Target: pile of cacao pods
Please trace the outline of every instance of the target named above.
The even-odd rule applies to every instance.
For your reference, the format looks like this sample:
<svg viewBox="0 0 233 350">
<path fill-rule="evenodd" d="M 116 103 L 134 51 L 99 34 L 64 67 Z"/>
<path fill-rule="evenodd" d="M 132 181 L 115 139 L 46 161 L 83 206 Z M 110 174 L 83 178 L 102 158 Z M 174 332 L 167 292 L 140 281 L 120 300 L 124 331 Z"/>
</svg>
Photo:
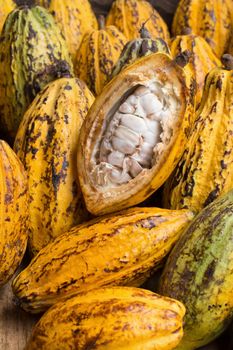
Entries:
<svg viewBox="0 0 233 350">
<path fill-rule="evenodd" d="M 145 0 L 115 0 L 106 16 L 97 19 L 88 0 L 4 0 L 0 7 L 0 169 L 0 258 L 0 286 L 5 285 L 13 276 L 12 289 L 17 305 L 30 313 L 46 312 L 36 325 L 26 348 L 28 350 L 104 349 L 109 350 L 192 350 L 208 344 L 222 334 L 233 320 L 233 56 L 233 0 L 180 0 L 173 21 L 171 32 L 158 12 Z M 22 261 L 26 251 L 31 261 L 20 273 L 16 272 Z M 149 278 L 152 291 L 141 287 Z M 159 281 L 152 277 L 159 270 Z"/>
</svg>

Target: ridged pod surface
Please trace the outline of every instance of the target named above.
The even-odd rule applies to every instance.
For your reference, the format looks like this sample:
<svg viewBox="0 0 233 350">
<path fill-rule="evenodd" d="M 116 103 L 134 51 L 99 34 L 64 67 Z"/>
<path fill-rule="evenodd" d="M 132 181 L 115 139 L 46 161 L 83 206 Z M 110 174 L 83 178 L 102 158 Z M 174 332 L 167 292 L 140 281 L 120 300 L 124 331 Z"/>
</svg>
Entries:
<svg viewBox="0 0 233 350">
<path fill-rule="evenodd" d="M 165 185 L 164 196 L 164 200 L 165 206 L 173 209 L 186 208 L 197 212 L 214 200 L 221 194 L 227 193 L 233 186 L 233 141 L 232 137 L 233 131 L 233 126 L 232 122 L 233 114 L 233 70 L 229 70 L 222 68 L 215 68 L 207 75 L 202 101 L 200 107 L 196 113 L 196 120 L 184 153 L 177 167 Z"/>
<path fill-rule="evenodd" d="M 15 141 L 14 147 L 15 151 L 23 163 L 28 173 L 30 198 L 29 203 L 29 226 L 30 238 L 29 242 L 32 253 L 34 254 L 60 234 L 65 232 L 85 219 L 86 215 L 84 207 L 80 188 L 77 179 L 77 167 L 76 162 L 78 141 L 80 128 L 89 108 L 95 99 L 85 84 L 77 78 L 61 78 L 47 85 L 44 89 L 35 99 L 25 114 L 19 128 Z"/>
<path fill-rule="evenodd" d="M 166 54 L 156 53 L 140 59 L 122 71 L 106 86 L 101 95 L 97 97 L 84 123 L 80 133 L 80 140 L 78 152 L 78 173 L 81 187 L 88 210 L 95 215 L 100 215 L 129 207 L 141 202 L 147 198 L 164 183 L 177 164 L 186 144 L 193 115 L 193 106 L 191 102 L 191 94 L 186 84 L 186 78 L 182 68 Z"/>
<path fill-rule="evenodd" d="M 233 258 L 233 190 L 227 194 L 216 200 L 203 210 L 193 221 L 178 241 L 169 257 L 162 276 L 160 283 L 159 293 L 176 299 L 184 303 L 186 310 L 186 314 L 184 320 L 184 336 L 177 350 L 191 350 L 196 349 L 210 342 L 218 336 L 227 326 L 231 321 L 233 317 Z"/>
<path fill-rule="evenodd" d="M 0 11 L 0 33 L 2 29 L 2 28 L 7 17 L 9 13 L 15 9 L 16 5 L 14 1 L 12 0 L 5 0 L 1 2 Z"/>
<path fill-rule="evenodd" d="M 56 23 L 58 24 L 66 39 L 67 45 L 72 57 L 74 63 L 76 57 L 77 51 L 81 43 L 83 37 L 86 32 L 98 29 L 98 25 L 97 20 L 94 13 L 88 0 L 51 0 L 48 5 L 48 1 L 38 0 L 37 2 L 41 5 L 45 6 L 52 13 L 55 18 Z"/>
<path fill-rule="evenodd" d="M 231 15 L 225 0 L 180 0 L 173 19 L 172 30 L 174 36 L 181 35 L 186 28 L 190 28 L 193 34 L 201 36 L 206 40 L 213 50 L 219 59 L 223 53 L 227 50 L 229 44 L 231 28 Z"/>
<path fill-rule="evenodd" d="M 172 41 L 171 46 L 171 53 L 174 58 L 183 51 L 188 50 L 191 52 L 191 56 L 189 62 L 184 68 L 186 75 L 190 80 L 190 85 L 196 85 L 196 107 L 200 104 L 203 92 L 205 78 L 208 72 L 215 67 L 222 65 L 221 62 L 213 52 L 211 48 L 204 38 L 196 35 L 189 34 L 187 35 L 179 35 L 175 37 Z"/>
<path fill-rule="evenodd" d="M 40 251 L 27 268 L 19 274 L 13 282 L 13 290 L 20 305 L 26 310 L 33 313 L 40 312 L 59 301 L 61 298 L 108 285 L 119 285 L 138 286 L 144 282 L 153 271 L 157 269 L 162 260 L 171 249 L 193 217 L 192 212 L 185 210 L 173 211 L 156 208 L 133 208 L 119 213 L 94 220 L 74 228 L 67 233 L 59 237 Z"/>
<path fill-rule="evenodd" d="M 118 75 L 121 70 L 132 64 L 138 59 L 145 56 L 152 54 L 152 53 L 161 52 L 165 53 L 169 55 L 170 54 L 170 50 L 167 44 L 163 39 L 159 38 L 155 39 L 151 39 L 148 31 L 148 37 L 143 35 L 142 31 L 141 37 L 130 41 L 126 44 L 116 64 L 113 68 L 111 75 L 111 79 L 117 75 Z"/>
<path fill-rule="evenodd" d="M 0 112 L 0 124 L 10 138 L 14 138 L 21 120 L 25 111 L 36 95 L 47 83 L 61 77 L 68 72 L 72 74 L 72 63 L 64 40 L 59 29 L 55 23 L 52 16 L 43 8 L 38 6 L 32 7 L 23 6 L 11 12 L 6 21 L 2 32 L 0 50 L 0 103 L 1 107 Z"/>
<path fill-rule="evenodd" d="M 12 276 L 22 260 L 27 245 L 28 231 L 27 221 L 28 217 L 28 197 L 27 176 L 22 164 L 13 151 L 6 142 L 0 140 L 0 286 L 6 283 Z"/>
<path fill-rule="evenodd" d="M 44 315 L 34 328 L 33 333 L 26 349 L 29 350 L 63 350 L 68 349 L 85 350 L 90 349 L 113 350 L 119 349 L 124 350 L 170 350 L 175 348 L 181 340 L 183 334 L 182 321 L 185 313 L 185 309 L 182 303 L 172 299 L 160 296 L 144 289 L 121 287 L 115 287 L 111 288 L 102 288 L 73 297 L 55 305 Z"/>
<path fill-rule="evenodd" d="M 144 0 L 115 0 L 113 3 L 109 13 L 107 17 L 106 24 L 116 26 L 125 36 L 129 40 L 135 39 L 139 37 L 139 32 L 144 22 L 149 21 L 145 24 L 147 29 L 151 34 L 151 38 L 160 38 L 164 39 L 169 44 L 170 37 L 168 29 L 166 24 L 158 12 L 154 9 L 150 3 Z"/>
<path fill-rule="evenodd" d="M 114 26 L 106 26 L 105 28 L 88 32 L 84 37 L 78 51 L 75 64 L 75 71 L 77 76 L 81 79 L 86 82 L 91 91 L 96 95 L 100 94 L 104 86 L 108 80 L 113 68 L 117 61 L 127 41 L 124 35 Z"/>
</svg>

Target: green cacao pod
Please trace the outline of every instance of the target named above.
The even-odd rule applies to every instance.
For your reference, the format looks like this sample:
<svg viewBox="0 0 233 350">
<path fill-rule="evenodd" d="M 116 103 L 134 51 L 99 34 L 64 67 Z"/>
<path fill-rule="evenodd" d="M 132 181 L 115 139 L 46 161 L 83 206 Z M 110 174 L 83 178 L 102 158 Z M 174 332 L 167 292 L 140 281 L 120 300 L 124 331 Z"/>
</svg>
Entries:
<svg viewBox="0 0 233 350">
<path fill-rule="evenodd" d="M 32 336 L 25 350 L 36 350 L 40 349 L 47 350 L 86 350 L 90 349 L 113 350 L 169 350 L 174 349 L 181 339 L 183 334 L 183 330 L 182 323 L 185 310 L 184 306 L 179 302 L 170 298 L 163 297 L 149 291 L 137 288 L 118 287 L 102 288 L 76 296 L 57 304 L 46 313 L 37 324 L 34 329 Z"/>
<path fill-rule="evenodd" d="M 9 14 L 2 31 L 0 50 L 0 103 L 1 107 L 0 112 L 0 125 L 12 140 L 14 138 L 21 120 L 25 111 L 36 95 L 47 83 L 58 78 L 68 73 L 72 73 L 72 65 L 65 41 L 54 21 L 52 16 L 44 8 L 37 6 L 21 6 Z"/>
<path fill-rule="evenodd" d="M 175 246 L 168 259 L 160 283 L 159 292 L 163 295 L 165 295 L 183 302 L 186 308 L 186 313 L 184 321 L 184 336 L 177 350 L 191 350 L 196 349 L 210 342 L 219 335 L 223 331 L 233 318 L 233 246 L 233 190 L 227 194 L 219 198 L 204 209 L 198 215 L 183 234 Z"/>
<path fill-rule="evenodd" d="M 181 233 L 193 217 L 192 213 L 187 210 L 174 211 L 155 208 L 134 208 L 109 216 L 99 218 L 76 227 L 65 234 L 57 238 L 38 253 L 29 266 L 17 276 L 13 283 L 13 290 L 20 305 L 26 310 L 34 313 L 42 311 L 66 296 L 70 296 L 99 287 L 117 285 L 140 286 L 152 272 L 157 269 L 161 261 L 170 250 L 178 239 Z"/>
<path fill-rule="evenodd" d="M 162 38 L 152 39 L 150 34 L 143 24 L 140 30 L 140 38 L 134 39 L 128 42 L 125 46 L 121 54 L 119 59 L 114 67 L 111 75 L 110 80 L 117 75 L 118 75 L 121 70 L 125 68 L 129 65 L 132 64 L 138 59 L 147 55 L 158 52 L 162 52 L 170 55 L 170 50 L 166 42 Z"/>
<path fill-rule="evenodd" d="M 83 121 L 90 107 L 94 100 L 93 96 L 85 84 L 77 78 L 61 78 L 47 85 L 35 99 L 25 114 L 21 123 L 15 140 L 14 149 L 24 165 L 28 173 L 30 198 L 29 203 L 29 232 L 30 236 L 29 243 L 33 255 L 54 238 L 68 230 L 73 226 L 78 224 L 86 218 L 86 214 L 83 205 L 81 193 L 77 180 L 77 167 L 76 162 L 79 131 Z"/>
<path fill-rule="evenodd" d="M 183 208 L 188 208 L 196 212 L 200 211 L 203 207 L 207 205 L 220 195 L 228 192 L 233 186 L 233 141 L 232 137 L 233 129 L 232 121 L 233 115 L 233 64 L 229 61 L 233 59 L 228 55 L 224 55 L 225 60 L 229 59 L 227 64 L 229 69 L 221 68 L 215 68 L 207 75 L 201 104 L 196 113 L 196 118 L 194 126 L 182 157 L 177 167 L 165 185 L 164 194 L 164 201 L 165 207 L 174 209 Z"/>
<path fill-rule="evenodd" d="M 16 155 L 6 142 L 0 140 L 0 255 L 1 259 L 0 268 L 0 286 L 6 283 L 12 276 L 15 271 L 18 267 L 23 257 L 26 248 L 28 235 L 28 191 L 27 176 L 22 164 Z"/>
</svg>

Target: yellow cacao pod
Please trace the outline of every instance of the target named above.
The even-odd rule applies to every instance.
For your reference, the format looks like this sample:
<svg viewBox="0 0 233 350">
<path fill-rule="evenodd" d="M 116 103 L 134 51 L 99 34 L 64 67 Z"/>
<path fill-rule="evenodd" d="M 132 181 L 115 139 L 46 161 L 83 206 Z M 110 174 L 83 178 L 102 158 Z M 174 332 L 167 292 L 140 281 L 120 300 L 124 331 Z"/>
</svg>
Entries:
<svg viewBox="0 0 233 350">
<path fill-rule="evenodd" d="M 76 54 L 85 33 L 98 28 L 97 20 L 94 13 L 88 0 L 50 0 L 48 5 L 48 1 L 38 0 L 39 5 L 47 7 L 50 12 L 54 15 L 57 24 L 58 24 L 66 39 L 67 45 L 72 57 L 73 61 L 75 61 Z"/>
<path fill-rule="evenodd" d="M 113 25 L 117 27 L 125 36 L 129 40 L 135 39 L 141 36 L 139 32 L 143 24 L 143 23 L 147 21 L 146 26 L 145 26 L 150 33 L 152 38 L 162 38 L 168 43 L 170 39 L 169 31 L 166 24 L 162 18 L 156 10 L 152 6 L 148 1 L 142 0 L 115 0 L 112 5 L 106 21 L 107 25 Z"/>
<path fill-rule="evenodd" d="M 180 0 L 173 19 L 172 30 L 174 36 L 182 34 L 186 28 L 190 28 L 193 34 L 202 36 L 212 48 L 215 54 L 219 57 L 227 50 L 229 44 L 231 27 L 231 15 L 225 0 Z"/>
<path fill-rule="evenodd" d="M 76 227 L 58 238 L 41 250 L 26 269 L 19 274 L 13 282 L 13 291 L 21 307 L 30 312 L 36 313 L 44 310 L 64 297 L 72 295 L 104 286 L 122 285 L 135 286 L 141 285 L 158 266 L 180 236 L 183 230 L 193 218 L 193 214 L 186 210 L 174 211 L 155 208 L 134 208 L 109 216 L 99 218 Z"/>
<path fill-rule="evenodd" d="M 170 350 L 175 348 L 179 343 L 183 335 L 182 323 L 185 312 L 185 308 L 182 303 L 170 298 L 160 296 L 152 292 L 143 289 L 122 287 L 116 287 L 112 288 L 102 288 L 73 297 L 57 304 L 48 311 L 41 319 L 34 328 L 32 336 L 26 348 L 28 350 L 60 350 L 73 349 L 84 350 L 90 349 L 113 350 Z"/>
<path fill-rule="evenodd" d="M 1 2 L 0 11 L 0 33 L 2 29 L 2 28 L 7 17 L 9 13 L 15 9 L 16 5 L 14 1 L 12 0 L 5 0 Z"/>
<path fill-rule="evenodd" d="M 60 234 L 65 232 L 73 226 L 83 221 L 86 215 L 78 182 L 77 181 L 77 171 L 76 162 L 79 131 L 89 108 L 93 102 L 93 96 L 84 83 L 76 78 L 63 78 L 51 83 L 37 96 L 24 116 L 17 134 L 14 146 L 15 151 L 23 163 L 28 173 L 30 201 L 29 202 L 29 218 L 30 248 L 33 254 L 37 253 L 40 249 Z"/>
<path fill-rule="evenodd" d="M 92 31 L 85 35 L 78 51 L 76 59 L 75 68 L 76 75 L 81 79 L 86 82 L 91 91 L 96 95 L 99 95 L 107 81 L 108 81 L 114 66 L 118 60 L 123 49 L 127 41 L 123 34 L 114 26 L 107 26 L 107 27 Z"/>
<path fill-rule="evenodd" d="M 166 54 L 160 53 L 155 53 L 140 59 L 122 71 L 106 86 L 101 95 L 96 98 L 95 102 L 90 110 L 81 130 L 78 154 L 78 170 L 80 183 L 88 210 L 95 215 L 100 215 L 133 206 L 144 200 L 163 184 L 175 167 L 183 152 L 189 133 L 193 111 L 193 106 L 191 102 L 190 92 L 186 84 L 186 78 L 182 68 Z"/>
<path fill-rule="evenodd" d="M 186 75 L 190 80 L 190 85 L 196 87 L 196 106 L 199 106 L 202 96 L 204 85 L 205 78 L 208 72 L 212 69 L 217 66 L 221 66 L 221 62 L 213 52 L 211 48 L 204 38 L 196 35 L 188 34 L 186 35 L 179 35 L 175 37 L 172 41 L 171 46 L 171 52 L 174 58 L 183 51 L 188 50 L 191 52 L 191 56 L 189 62 L 184 68 Z"/>
<path fill-rule="evenodd" d="M 10 279 L 22 260 L 27 245 L 28 229 L 27 225 L 28 213 L 28 198 L 27 177 L 23 166 L 11 148 L 4 141 L 0 140 L 0 254 L 1 258 L 0 271 L 0 287 Z"/>
<path fill-rule="evenodd" d="M 229 191 L 233 186 L 233 141 L 232 137 L 233 131 L 232 121 L 233 115 L 233 103 L 232 99 L 233 91 L 233 64 L 232 69 L 214 68 L 207 76 L 202 101 L 199 109 L 197 110 L 195 124 L 184 153 L 177 167 L 165 185 L 164 198 L 165 206 L 173 209 L 184 208 L 188 208 L 197 212 L 214 200 L 220 195 Z"/>
</svg>

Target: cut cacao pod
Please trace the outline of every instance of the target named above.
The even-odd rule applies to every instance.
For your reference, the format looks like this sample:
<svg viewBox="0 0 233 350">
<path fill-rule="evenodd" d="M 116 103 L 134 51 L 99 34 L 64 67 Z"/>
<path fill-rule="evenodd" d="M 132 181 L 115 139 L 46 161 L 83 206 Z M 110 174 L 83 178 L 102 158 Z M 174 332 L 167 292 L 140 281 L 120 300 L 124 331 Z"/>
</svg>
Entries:
<svg viewBox="0 0 233 350">
<path fill-rule="evenodd" d="M 0 140 L 0 254 L 1 260 L 0 267 L 0 287 L 11 278 L 15 271 L 19 266 L 24 255 L 26 248 L 28 236 L 28 191 L 27 176 L 22 164 L 16 155 L 6 142 Z"/>
<path fill-rule="evenodd" d="M 173 36 L 182 35 L 187 28 L 190 28 L 191 32 L 196 35 L 202 36 L 212 48 L 216 56 L 220 58 L 223 53 L 227 50 L 229 44 L 231 29 L 231 14 L 227 2 L 232 0 L 197 0 L 180 0 L 174 16 L 172 27 Z"/>
<path fill-rule="evenodd" d="M 204 209 L 193 221 L 187 229 L 182 235 L 169 256 L 160 283 L 159 293 L 176 299 L 184 303 L 186 310 L 186 314 L 184 320 L 184 336 L 176 350 L 194 350 L 209 343 L 216 338 L 222 333 L 233 318 L 233 258 L 233 190 L 227 194 L 216 200 Z"/>
<path fill-rule="evenodd" d="M 80 188 L 77 179 L 77 171 L 76 162 L 79 132 L 84 119 L 90 107 L 94 100 L 93 96 L 85 84 L 77 78 L 61 78 L 47 85 L 43 91 L 36 97 L 24 116 L 15 139 L 14 149 L 24 165 L 28 173 L 30 201 L 29 202 L 29 232 L 30 236 L 29 243 L 30 249 L 33 254 L 37 253 L 44 246 L 60 234 L 68 230 L 72 227 L 84 221 L 87 216 L 87 212 L 84 206 Z"/>
<path fill-rule="evenodd" d="M 153 350 L 157 349 L 162 350 L 170 350 L 175 348 L 181 340 L 183 333 L 182 323 L 185 312 L 183 304 L 170 298 L 162 297 L 149 291 L 142 289 L 122 287 L 116 287 L 112 288 L 104 288 L 82 294 L 69 299 L 57 304 L 44 315 L 34 328 L 33 333 L 25 350 L 64 350 L 68 349 L 75 350 L 99 349 L 106 350 Z"/>
<path fill-rule="evenodd" d="M 233 57 L 229 55 L 224 55 L 223 59 L 229 70 L 225 68 L 215 68 L 207 75 L 205 85 L 202 101 L 200 106 L 196 113 L 196 120 L 184 153 L 174 172 L 164 186 L 164 206 L 171 209 L 188 208 L 197 212 L 214 200 L 220 195 L 228 192 L 233 186 L 233 138 L 232 140 L 233 128 L 232 122 L 233 114 Z"/>
<path fill-rule="evenodd" d="M 174 211 L 155 208 L 133 208 L 108 216 L 94 220 L 78 226 L 56 239 L 40 251 L 27 268 L 19 274 L 13 282 L 13 290 L 19 305 L 26 310 L 33 313 L 40 312 L 44 310 L 66 296 L 70 296 L 99 287 L 110 285 L 118 285 L 139 286 L 160 266 L 163 259 L 171 249 L 193 217 L 192 212 L 185 210 Z"/>
<path fill-rule="evenodd" d="M 88 210 L 95 215 L 99 215 L 127 208 L 143 201 L 162 185 L 173 170 L 182 154 L 188 138 L 193 116 L 193 107 L 190 92 L 186 84 L 186 78 L 182 68 L 166 54 L 156 53 L 140 59 L 125 69 L 106 86 L 101 95 L 98 96 L 88 114 L 80 133 L 80 140 L 78 152 L 78 169 L 80 184 Z M 183 63 L 183 56 L 179 63 Z"/>
</svg>

